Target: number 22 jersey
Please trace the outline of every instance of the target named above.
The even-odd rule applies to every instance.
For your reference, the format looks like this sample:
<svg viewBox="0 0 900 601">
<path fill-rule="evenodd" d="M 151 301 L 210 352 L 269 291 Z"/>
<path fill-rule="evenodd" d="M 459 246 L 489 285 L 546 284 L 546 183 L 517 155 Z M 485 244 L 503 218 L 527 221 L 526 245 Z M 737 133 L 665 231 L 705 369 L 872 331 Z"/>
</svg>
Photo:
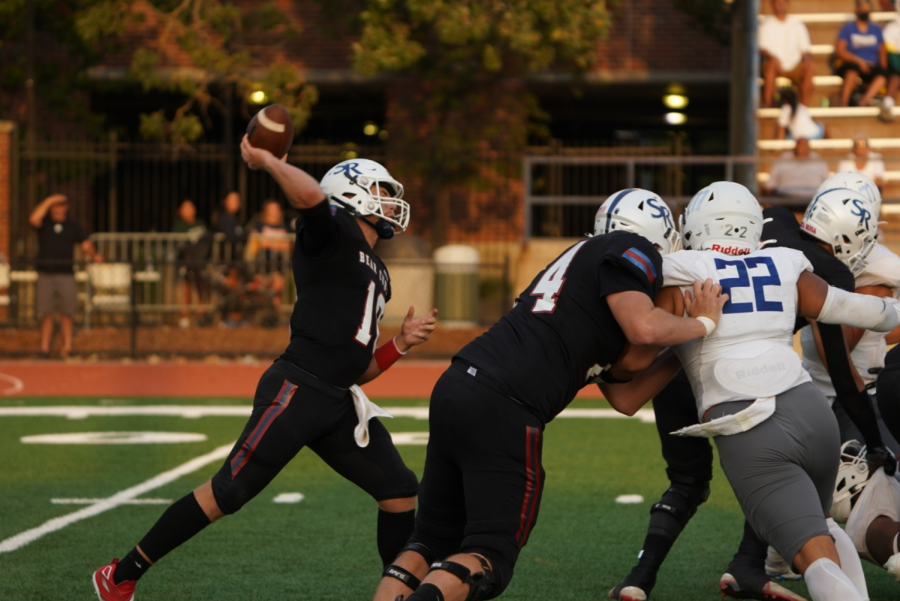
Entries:
<svg viewBox="0 0 900 601">
<path fill-rule="evenodd" d="M 627 341 L 605 300 L 606 295 L 626 291 L 642 292 L 652 299 L 660 289 L 662 264 L 660 255 L 649 241 L 635 234 L 624 232 L 612 232 L 582 241 L 569 248 L 537 276 L 526 290 L 520 294 L 513 309 L 487 332 L 464 347 L 456 356 L 489 373 L 486 383 L 493 382 L 499 391 L 526 406 L 545 423 L 553 419 L 574 397 L 580 388 L 593 381 L 603 368 L 615 361 Z"/>
<path fill-rule="evenodd" d="M 760 250 L 744 256 L 732 256 L 712 251 L 680 251 L 666 256 L 663 261 L 664 285 L 687 289 L 696 280 L 711 279 L 722 286 L 722 292 L 729 294 L 716 330 L 705 340 L 691 341 L 674 347 L 690 380 L 696 398 L 700 418 L 711 407 L 723 402 L 749 400 L 776 395 L 810 380 L 810 376 L 802 367 L 799 358 L 791 347 L 798 302 L 797 282 L 802 272 L 814 269 L 801 251 L 780 247 Z"/>
</svg>

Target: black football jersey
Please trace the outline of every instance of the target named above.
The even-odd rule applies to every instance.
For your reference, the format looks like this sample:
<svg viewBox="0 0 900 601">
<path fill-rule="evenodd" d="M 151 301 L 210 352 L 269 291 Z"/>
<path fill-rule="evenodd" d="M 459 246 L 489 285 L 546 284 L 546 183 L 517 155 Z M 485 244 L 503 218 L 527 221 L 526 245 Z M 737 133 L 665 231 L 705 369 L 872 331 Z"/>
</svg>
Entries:
<svg viewBox="0 0 900 601">
<path fill-rule="evenodd" d="M 520 294 L 513 309 L 487 332 L 463 348 L 456 356 L 485 371 L 502 392 L 528 407 L 546 423 L 566 407 L 581 388 L 592 381 L 604 367 L 612 363 L 623 349 L 627 340 L 604 298 L 613 293 L 632 290 L 642 292 L 654 299 L 662 283 L 662 259 L 652 244 L 641 236 L 625 232 L 612 232 L 581 241 L 568 249 L 538 275 L 527 289 Z"/>
<path fill-rule="evenodd" d="M 343 210 L 335 210 L 326 206 L 302 211 L 292 257 L 297 298 L 290 320 L 290 343 L 281 358 L 299 367 L 334 386 L 346 388 L 354 384 L 369 366 L 379 333 L 379 324 L 391 295 L 390 281 L 387 269 L 368 244 L 354 218 Z"/>
<path fill-rule="evenodd" d="M 813 266 L 814 274 L 820 277 L 830 285 L 851 292 L 855 291 L 855 284 L 854 277 L 847 266 L 818 244 L 802 236 L 799 223 L 792 212 L 782 207 L 770 207 L 763 211 L 764 218 L 772 220 L 763 225 L 762 241 L 772 241 L 767 246 L 785 247 L 801 251 Z M 795 326 L 795 332 L 808 324 L 807 319 L 798 316 Z"/>
</svg>

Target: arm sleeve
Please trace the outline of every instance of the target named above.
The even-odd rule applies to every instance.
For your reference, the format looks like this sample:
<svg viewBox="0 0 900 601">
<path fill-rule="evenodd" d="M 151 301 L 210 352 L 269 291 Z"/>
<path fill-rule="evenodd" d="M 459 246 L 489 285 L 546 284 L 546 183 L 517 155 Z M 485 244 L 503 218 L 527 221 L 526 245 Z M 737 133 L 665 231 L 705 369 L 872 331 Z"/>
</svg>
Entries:
<svg viewBox="0 0 900 601">
<path fill-rule="evenodd" d="M 302 218 L 303 225 L 298 235 L 297 245 L 303 254 L 312 259 L 322 259 L 330 257 L 337 249 L 340 236 L 339 226 L 331 213 L 331 209 L 326 199 L 309 209 L 300 209 L 299 212 Z"/>
<path fill-rule="evenodd" d="M 875 414 L 872 408 L 867 390 L 859 391 L 853 378 L 848 357 L 841 326 L 837 325 L 818 323 L 819 329 L 826 361 L 830 377 L 835 390 L 836 400 L 860 431 L 865 439 L 865 444 L 872 448 L 883 445 Z"/>
</svg>

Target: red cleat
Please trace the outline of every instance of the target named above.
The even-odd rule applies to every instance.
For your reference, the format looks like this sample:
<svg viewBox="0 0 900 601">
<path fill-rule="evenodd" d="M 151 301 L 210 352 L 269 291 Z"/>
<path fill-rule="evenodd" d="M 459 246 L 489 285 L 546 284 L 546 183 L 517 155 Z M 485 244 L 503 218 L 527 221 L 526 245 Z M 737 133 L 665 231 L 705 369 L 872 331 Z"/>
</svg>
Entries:
<svg viewBox="0 0 900 601">
<path fill-rule="evenodd" d="M 124 581 L 115 585 L 113 578 L 119 559 L 115 558 L 112 563 L 104 566 L 95 571 L 92 578 L 94 588 L 100 601 L 133 601 L 136 581 Z"/>
</svg>

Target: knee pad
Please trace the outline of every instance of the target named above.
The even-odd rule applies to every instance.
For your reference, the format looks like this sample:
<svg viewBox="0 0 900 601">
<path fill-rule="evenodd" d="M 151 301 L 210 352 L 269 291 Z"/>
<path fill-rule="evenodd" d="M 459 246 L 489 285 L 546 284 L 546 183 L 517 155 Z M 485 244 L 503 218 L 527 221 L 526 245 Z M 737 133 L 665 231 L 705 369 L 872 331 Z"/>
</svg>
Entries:
<svg viewBox="0 0 900 601">
<path fill-rule="evenodd" d="M 463 565 L 455 562 L 448 561 L 436 562 L 431 565 L 431 570 L 443 570 L 449 572 L 457 577 L 465 584 L 470 585 L 469 594 L 464 601 L 482 601 L 486 599 L 495 597 L 498 593 L 494 594 L 495 575 L 486 561 L 479 556 L 473 555 L 481 564 L 483 571 L 479 574 L 472 575 L 470 569 Z"/>
<path fill-rule="evenodd" d="M 670 514 L 683 527 L 695 514 L 698 506 L 707 500 L 710 492 L 709 482 L 697 483 L 699 484 L 689 485 L 674 482 L 658 502 L 651 507 L 651 515 L 658 512 L 664 512 Z"/>
<path fill-rule="evenodd" d="M 256 495 L 260 491 L 251 491 L 227 476 L 222 475 L 221 472 L 214 475 L 211 482 L 212 486 L 213 495 L 219 508 L 224 514 L 229 515 L 235 513 L 239 510 Z"/>
</svg>

